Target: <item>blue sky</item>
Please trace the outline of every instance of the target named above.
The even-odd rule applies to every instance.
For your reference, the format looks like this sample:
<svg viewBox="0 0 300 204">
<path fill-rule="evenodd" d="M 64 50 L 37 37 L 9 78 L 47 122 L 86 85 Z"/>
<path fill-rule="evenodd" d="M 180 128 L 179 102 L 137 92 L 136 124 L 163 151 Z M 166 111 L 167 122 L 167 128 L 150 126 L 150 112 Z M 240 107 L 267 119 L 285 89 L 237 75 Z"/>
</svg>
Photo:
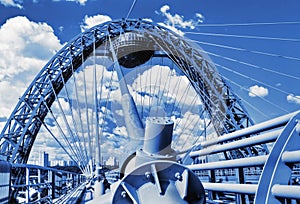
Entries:
<svg viewBox="0 0 300 204">
<path fill-rule="evenodd" d="M 257 122 L 269 119 L 300 109 L 300 73 L 299 69 L 300 63 L 299 57 L 300 49 L 300 16 L 299 12 L 300 2 L 296 0 L 281 1 L 277 0 L 246 0 L 242 1 L 238 0 L 170 0 L 166 1 L 154 0 L 137 0 L 129 18 L 146 18 L 158 23 L 162 23 L 181 31 L 186 37 L 199 42 L 200 46 L 207 52 L 216 64 L 219 71 L 228 81 L 235 93 L 241 98 L 253 119 Z M 105 20 L 125 18 L 130 10 L 133 1 L 125 0 L 120 1 L 114 0 L 68 0 L 25 0 L 0 0 L 0 130 L 12 111 L 19 98 L 38 72 L 62 46 L 82 31 L 84 27 L 89 27 Z"/>
<path fill-rule="evenodd" d="M 215 33 L 241 35 L 246 35 L 289 38 L 300 38 L 300 29 L 299 24 L 283 25 L 228 26 L 218 27 L 204 26 L 208 24 L 264 23 L 275 22 L 297 22 L 300 17 L 298 10 L 300 4 L 297 0 L 279 1 L 246 1 L 230 0 L 220 1 L 216 0 L 160 1 L 156 0 L 152 1 L 137 1 L 129 17 L 132 18 L 150 18 L 155 22 L 166 22 L 168 18 L 167 14 L 174 18 L 176 14 L 182 17 L 182 21 L 196 21 L 200 19 L 195 15 L 200 13 L 203 17 L 202 26 L 192 29 L 189 27 L 183 28 L 181 24 L 174 25 L 179 29 L 186 31 L 206 33 Z M 30 22 L 41 23 L 46 23 L 53 31 L 53 37 L 57 37 L 60 44 L 64 44 L 81 32 L 81 28 L 87 19 L 99 15 L 109 16 L 112 20 L 126 17 L 133 1 L 123 1 L 111 0 L 107 1 L 83 0 L 79 1 L 41 0 L 25 1 L 1 0 L 0 9 L 0 25 L 5 24 L 10 19 L 20 16 L 25 16 Z M 254 50 L 273 53 L 280 55 L 297 57 L 299 42 L 287 42 L 275 40 L 263 40 L 227 37 L 216 37 L 200 35 L 186 34 L 185 36 L 194 40 L 205 42 L 242 48 L 249 50 Z M 213 53 L 210 57 L 216 62 L 227 66 L 230 61 L 214 56 L 216 54 L 236 59 L 245 60 L 258 66 L 269 68 L 288 73 L 289 74 L 299 76 L 297 69 L 299 65 L 295 61 L 272 58 L 260 55 L 242 55 L 246 52 L 234 52 L 231 50 L 200 44 L 206 50 Z M 236 69 L 244 74 L 252 76 L 258 80 L 264 80 L 267 75 L 272 79 L 270 82 L 272 86 L 281 85 L 279 88 L 295 96 L 300 95 L 299 91 L 293 88 L 299 84 L 299 80 L 293 80 L 276 75 L 269 72 L 262 72 L 257 69 L 247 67 L 243 68 L 241 64 L 228 66 L 231 69 Z M 288 105 L 287 111 L 297 110 L 299 105 L 292 103 L 280 105 L 283 106 Z M 267 98 L 275 98 L 276 91 L 269 88 Z M 241 78 L 240 76 L 227 71 L 227 73 L 232 79 Z M 243 82 L 235 81 L 243 86 L 248 85 L 244 88 L 249 88 L 251 82 Z M 278 115 L 284 113 L 280 111 L 277 113 L 271 109 L 269 115 Z M 160 10 L 164 5 L 168 5 L 169 9 L 164 13 Z M 248 94 L 241 90 L 236 91 L 245 97 Z M 287 101 L 282 95 L 276 102 L 280 101 L 285 102 Z M 50 53 L 43 58 L 44 62 L 50 59 Z M 226 73 L 226 69 L 218 68 L 220 72 Z M 253 100 L 256 103 L 264 105 L 260 100 Z M 4 112 L 0 116 L 1 117 L 7 116 L 7 111 Z M 252 81 L 252 86 L 257 85 L 257 83 Z M 267 118 L 258 118 L 259 121 Z M 0 44 L 5 43 L 3 39 Z M 278 61 L 284 65 L 278 64 Z M 233 86 L 234 89 L 239 88 Z"/>
</svg>

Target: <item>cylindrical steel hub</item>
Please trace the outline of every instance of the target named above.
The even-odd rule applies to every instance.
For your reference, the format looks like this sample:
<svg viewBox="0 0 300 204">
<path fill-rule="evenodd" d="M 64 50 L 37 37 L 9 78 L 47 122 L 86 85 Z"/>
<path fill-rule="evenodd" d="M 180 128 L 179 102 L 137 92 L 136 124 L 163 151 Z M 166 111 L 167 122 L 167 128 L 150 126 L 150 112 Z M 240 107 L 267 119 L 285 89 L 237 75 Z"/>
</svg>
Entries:
<svg viewBox="0 0 300 204">
<path fill-rule="evenodd" d="M 144 140 L 143 151 L 150 154 L 159 154 L 163 155 L 168 154 L 172 151 L 171 146 L 173 131 L 174 122 L 169 118 L 165 117 L 149 117 L 146 122 L 145 135 Z"/>
</svg>

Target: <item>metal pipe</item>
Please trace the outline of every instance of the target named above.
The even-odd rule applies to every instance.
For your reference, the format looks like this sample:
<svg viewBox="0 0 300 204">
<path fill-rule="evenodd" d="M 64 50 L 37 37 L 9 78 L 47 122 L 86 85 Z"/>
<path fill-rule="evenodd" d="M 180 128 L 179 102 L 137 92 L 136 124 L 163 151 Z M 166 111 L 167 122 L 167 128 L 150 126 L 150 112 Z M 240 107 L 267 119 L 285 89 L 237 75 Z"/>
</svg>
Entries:
<svg viewBox="0 0 300 204">
<path fill-rule="evenodd" d="M 298 151 L 285 151 L 282 155 L 282 161 L 286 163 L 296 163 L 300 162 L 300 156 L 299 158 L 300 152 L 300 150 L 296 150 Z"/>
<path fill-rule="evenodd" d="M 270 132 L 269 132 L 256 136 L 255 136 L 232 142 L 223 144 L 221 145 L 216 145 L 212 147 L 214 148 L 207 148 L 200 150 L 192 152 L 190 154 L 191 157 L 196 156 L 200 156 L 217 153 L 239 148 L 259 144 L 275 141 L 276 139 L 280 134 L 282 130 L 280 129 L 281 130 L 277 130 Z"/>
<path fill-rule="evenodd" d="M 257 189 L 257 185 L 255 184 L 237 184 L 219 183 L 202 183 L 203 186 L 205 190 L 218 191 L 229 192 L 233 193 L 250 194 L 255 194 Z"/>
<path fill-rule="evenodd" d="M 287 198 L 296 199 L 300 199 L 300 193 L 299 195 L 300 190 L 300 186 L 293 185 L 282 185 L 276 184 L 272 187 L 271 191 L 273 195 L 274 196 Z"/>
<path fill-rule="evenodd" d="M 201 146 L 204 147 L 208 146 L 222 142 L 229 140 L 232 140 L 241 137 L 246 136 L 264 131 L 274 128 L 279 127 L 284 125 L 295 115 L 300 112 L 300 111 L 298 111 L 278 117 L 246 128 L 221 136 L 213 140 L 205 141 L 201 143 Z"/>
<path fill-rule="evenodd" d="M 125 124 L 128 132 L 129 137 L 140 140 L 143 139 L 144 135 L 144 129 L 142 121 L 139 115 L 137 110 L 136 105 L 128 89 L 126 81 L 123 73 L 116 55 L 111 39 L 109 38 L 110 45 L 110 49 L 112 54 L 113 60 L 115 64 L 115 70 L 117 74 L 119 81 L 119 85 L 122 97 L 122 101 L 121 102 L 124 115 Z"/>
<path fill-rule="evenodd" d="M 192 170 L 203 170 L 220 169 L 233 168 L 244 167 L 263 166 L 269 156 L 265 155 L 264 156 L 260 156 L 245 158 L 238 159 L 232 160 L 220 161 L 207 163 L 190 165 L 186 165 L 186 167 Z"/>
</svg>

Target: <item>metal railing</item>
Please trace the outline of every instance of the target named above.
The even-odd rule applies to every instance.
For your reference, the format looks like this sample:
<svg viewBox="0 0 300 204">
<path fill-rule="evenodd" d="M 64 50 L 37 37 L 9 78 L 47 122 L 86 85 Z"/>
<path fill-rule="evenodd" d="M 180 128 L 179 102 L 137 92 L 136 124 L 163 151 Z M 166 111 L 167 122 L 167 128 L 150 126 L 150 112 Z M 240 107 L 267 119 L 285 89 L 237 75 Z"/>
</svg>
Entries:
<svg viewBox="0 0 300 204">
<path fill-rule="evenodd" d="M 300 153 L 300 112 L 296 112 L 291 114 L 286 115 L 231 133 L 221 136 L 214 140 L 201 142 L 202 149 L 190 153 L 191 158 L 203 158 L 197 160 L 206 161 L 205 163 L 188 165 L 187 167 L 194 171 L 199 177 L 202 182 L 207 194 L 207 203 L 254 203 L 258 204 L 265 203 L 299 203 L 300 195 L 300 184 L 298 180 L 299 173 Z M 236 159 L 211 162 L 206 162 L 214 155 L 219 155 L 225 152 L 259 144 L 265 144 L 270 150 L 269 154 Z"/>
<path fill-rule="evenodd" d="M 11 190 L 11 198 L 12 203 L 52 203 L 56 200 L 68 195 L 76 189 L 85 181 L 85 177 L 81 174 L 60 170 L 53 168 L 27 164 L 12 164 L 12 172 L 17 170 L 20 171 L 20 170 L 24 172 L 24 176 L 21 181 L 16 185 L 14 185 L 14 179 L 12 175 L 11 179 L 12 181 Z"/>
</svg>

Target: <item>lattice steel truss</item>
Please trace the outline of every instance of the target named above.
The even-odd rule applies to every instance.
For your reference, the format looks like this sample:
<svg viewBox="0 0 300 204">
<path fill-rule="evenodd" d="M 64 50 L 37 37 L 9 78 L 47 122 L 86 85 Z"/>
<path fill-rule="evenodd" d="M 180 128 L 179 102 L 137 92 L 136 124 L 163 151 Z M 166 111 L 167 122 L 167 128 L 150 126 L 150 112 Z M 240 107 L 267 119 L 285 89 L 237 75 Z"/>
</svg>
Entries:
<svg viewBox="0 0 300 204">
<path fill-rule="evenodd" d="M 39 73 L 32 82 L 19 101 L 8 120 L 0 136 L 0 154 L 6 156 L 7 160 L 14 163 L 26 163 L 35 140 L 47 114 L 51 111 L 50 107 L 61 90 L 72 75 L 80 66 L 83 60 L 87 58 L 95 48 L 107 41 L 109 36 L 112 39 L 119 36 L 120 33 L 133 32 L 146 35 L 156 43 L 156 49 L 163 50 L 170 54 L 169 50 L 177 50 L 177 56 L 171 55 L 167 55 L 179 66 L 189 79 L 193 86 L 200 95 L 205 107 L 209 113 L 215 129 L 219 135 L 247 127 L 253 123 L 251 119 L 237 97 L 223 80 L 206 54 L 198 47 L 194 50 L 191 42 L 163 27 L 147 21 L 139 20 L 125 20 L 120 20 L 109 22 L 96 26 L 77 36 L 61 49 L 46 65 Z"/>
</svg>

